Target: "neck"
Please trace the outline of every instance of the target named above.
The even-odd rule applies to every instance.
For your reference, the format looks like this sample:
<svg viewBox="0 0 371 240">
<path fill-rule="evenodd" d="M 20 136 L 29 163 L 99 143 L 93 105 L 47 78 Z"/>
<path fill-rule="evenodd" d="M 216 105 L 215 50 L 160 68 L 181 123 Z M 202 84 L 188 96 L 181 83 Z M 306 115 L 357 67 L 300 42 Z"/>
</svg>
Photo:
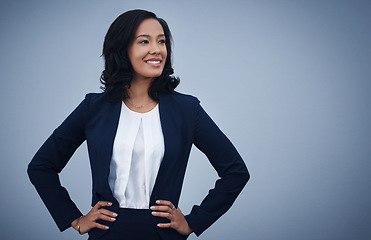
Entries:
<svg viewBox="0 0 371 240">
<path fill-rule="evenodd" d="M 150 98 L 148 94 L 148 91 L 150 87 L 152 80 L 146 79 L 133 79 L 133 81 L 131 83 L 131 87 L 128 89 L 127 89 L 129 96 L 129 98 L 133 101 L 137 101 L 141 102 L 143 101 L 150 100 Z"/>
<path fill-rule="evenodd" d="M 127 90 L 129 97 L 125 102 L 128 107 L 133 111 L 142 113 L 147 112 L 151 110 L 156 106 L 157 102 L 152 100 L 148 94 L 148 91 L 150 86 L 153 79 L 143 79 L 141 80 L 135 79 L 131 82 L 131 87 L 127 89 Z"/>
</svg>

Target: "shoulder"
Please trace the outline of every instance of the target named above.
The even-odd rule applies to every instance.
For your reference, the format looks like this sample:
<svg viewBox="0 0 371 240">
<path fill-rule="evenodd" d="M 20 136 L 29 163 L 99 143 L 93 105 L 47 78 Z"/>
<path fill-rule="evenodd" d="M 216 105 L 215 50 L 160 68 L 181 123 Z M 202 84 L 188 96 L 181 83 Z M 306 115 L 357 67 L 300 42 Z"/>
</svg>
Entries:
<svg viewBox="0 0 371 240">
<path fill-rule="evenodd" d="M 160 99 L 164 99 L 170 101 L 175 104 L 186 105 L 190 105 L 195 106 L 193 105 L 198 105 L 200 101 L 199 101 L 197 97 L 188 94 L 180 93 L 175 91 L 175 92 L 167 94 L 160 94 Z"/>
<path fill-rule="evenodd" d="M 95 114 L 102 111 L 110 110 L 116 106 L 120 105 L 120 101 L 118 101 L 114 102 L 109 100 L 110 99 L 108 94 L 104 92 L 100 93 L 89 93 L 85 95 L 85 99 L 83 101 L 85 108 L 86 112 L 90 114 Z"/>
<path fill-rule="evenodd" d="M 85 96 L 85 100 L 90 102 L 91 101 L 101 101 L 105 99 L 106 98 L 105 95 L 107 94 L 103 93 L 87 93 Z"/>
<path fill-rule="evenodd" d="M 113 101 L 109 93 L 103 92 L 101 93 L 86 93 L 84 101 L 85 101 L 90 105 L 110 104 L 114 104 L 121 101 Z"/>
<path fill-rule="evenodd" d="M 172 92 L 174 93 L 167 93 L 161 94 L 159 95 L 160 109 L 163 109 L 165 113 L 166 112 L 170 114 L 170 113 L 187 119 L 192 118 L 192 116 L 195 116 L 197 110 L 200 102 L 197 98 L 191 95 L 181 93 L 177 92 Z"/>
</svg>

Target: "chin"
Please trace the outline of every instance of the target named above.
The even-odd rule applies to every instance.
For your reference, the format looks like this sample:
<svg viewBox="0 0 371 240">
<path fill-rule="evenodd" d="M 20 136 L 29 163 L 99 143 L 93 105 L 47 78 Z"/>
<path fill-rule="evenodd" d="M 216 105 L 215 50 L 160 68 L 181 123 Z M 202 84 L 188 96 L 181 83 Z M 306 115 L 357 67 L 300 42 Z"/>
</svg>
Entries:
<svg viewBox="0 0 371 240">
<path fill-rule="evenodd" d="M 161 73 L 152 74 L 151 78 L 152 76 L 153 78 L 161 76 L 162 72 L 161 70 Z"/>
</svg>

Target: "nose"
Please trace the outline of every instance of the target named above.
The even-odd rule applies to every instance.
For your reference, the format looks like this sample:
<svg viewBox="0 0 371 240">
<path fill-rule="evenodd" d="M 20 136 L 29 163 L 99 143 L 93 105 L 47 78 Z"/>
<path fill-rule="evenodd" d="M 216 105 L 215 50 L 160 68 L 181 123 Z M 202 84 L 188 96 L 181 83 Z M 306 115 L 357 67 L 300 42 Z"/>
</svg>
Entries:
<svg viewBox="0 0 371 240">
<path fill-rule="evenodd" d="M 149 53 L 153 55 L 156 55 L 160 54 L 160 49 L 158 45 L 156 44 L 152 44 L 150 49 Z"/>
</svg>

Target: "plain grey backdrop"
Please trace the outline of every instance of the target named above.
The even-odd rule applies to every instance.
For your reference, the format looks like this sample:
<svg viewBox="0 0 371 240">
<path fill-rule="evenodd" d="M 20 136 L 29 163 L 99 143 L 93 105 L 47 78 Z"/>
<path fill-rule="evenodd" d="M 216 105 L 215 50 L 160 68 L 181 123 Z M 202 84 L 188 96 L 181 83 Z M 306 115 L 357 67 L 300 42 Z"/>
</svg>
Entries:
<svg viewBox="0 0 371 240">
<path fill-rule="evenodd" d="M 168 22 L 174 37 L 174 74 L 182 79 L 177 91 L 197 96 L 208 113 L 235 145 L 244 159 L 251 173 L 251 179 L 231 209 L 199 238 L 204 240 L 227 239 L 286 239 L 371 239 L 371 2 L 358 0 L 320 1 L 239 1 L 235 0 L 223 1 L 121 1 L 117 0 L 99 1 L 28 1 L 10 0 L 0 2 L 1 123 L 0 202 L 0 239 L 88 239 L 72 229 L 60 233 L 26 175 L 27 165 L 37 150 L 52 132 L 78 104 L 87 92 L 100 92 L 99 76 L 103 68 L 103 60 L 100 56 L 105 33 L 114 19 L 127 10 L 139 8 L 153 11 Z M 193 204 L 199 204 L 218 177 L 202 153 L 193 148 L 179 207 L 188 214 Z M 91 192 L 90 172 L 85 143 L 83 144 L 61 174 L 62 184 L 67 187 L 72 198 L 84 213 L 90 210 Z M 189 239 L 198 239 L 194 234 Z"/>
</svg>

